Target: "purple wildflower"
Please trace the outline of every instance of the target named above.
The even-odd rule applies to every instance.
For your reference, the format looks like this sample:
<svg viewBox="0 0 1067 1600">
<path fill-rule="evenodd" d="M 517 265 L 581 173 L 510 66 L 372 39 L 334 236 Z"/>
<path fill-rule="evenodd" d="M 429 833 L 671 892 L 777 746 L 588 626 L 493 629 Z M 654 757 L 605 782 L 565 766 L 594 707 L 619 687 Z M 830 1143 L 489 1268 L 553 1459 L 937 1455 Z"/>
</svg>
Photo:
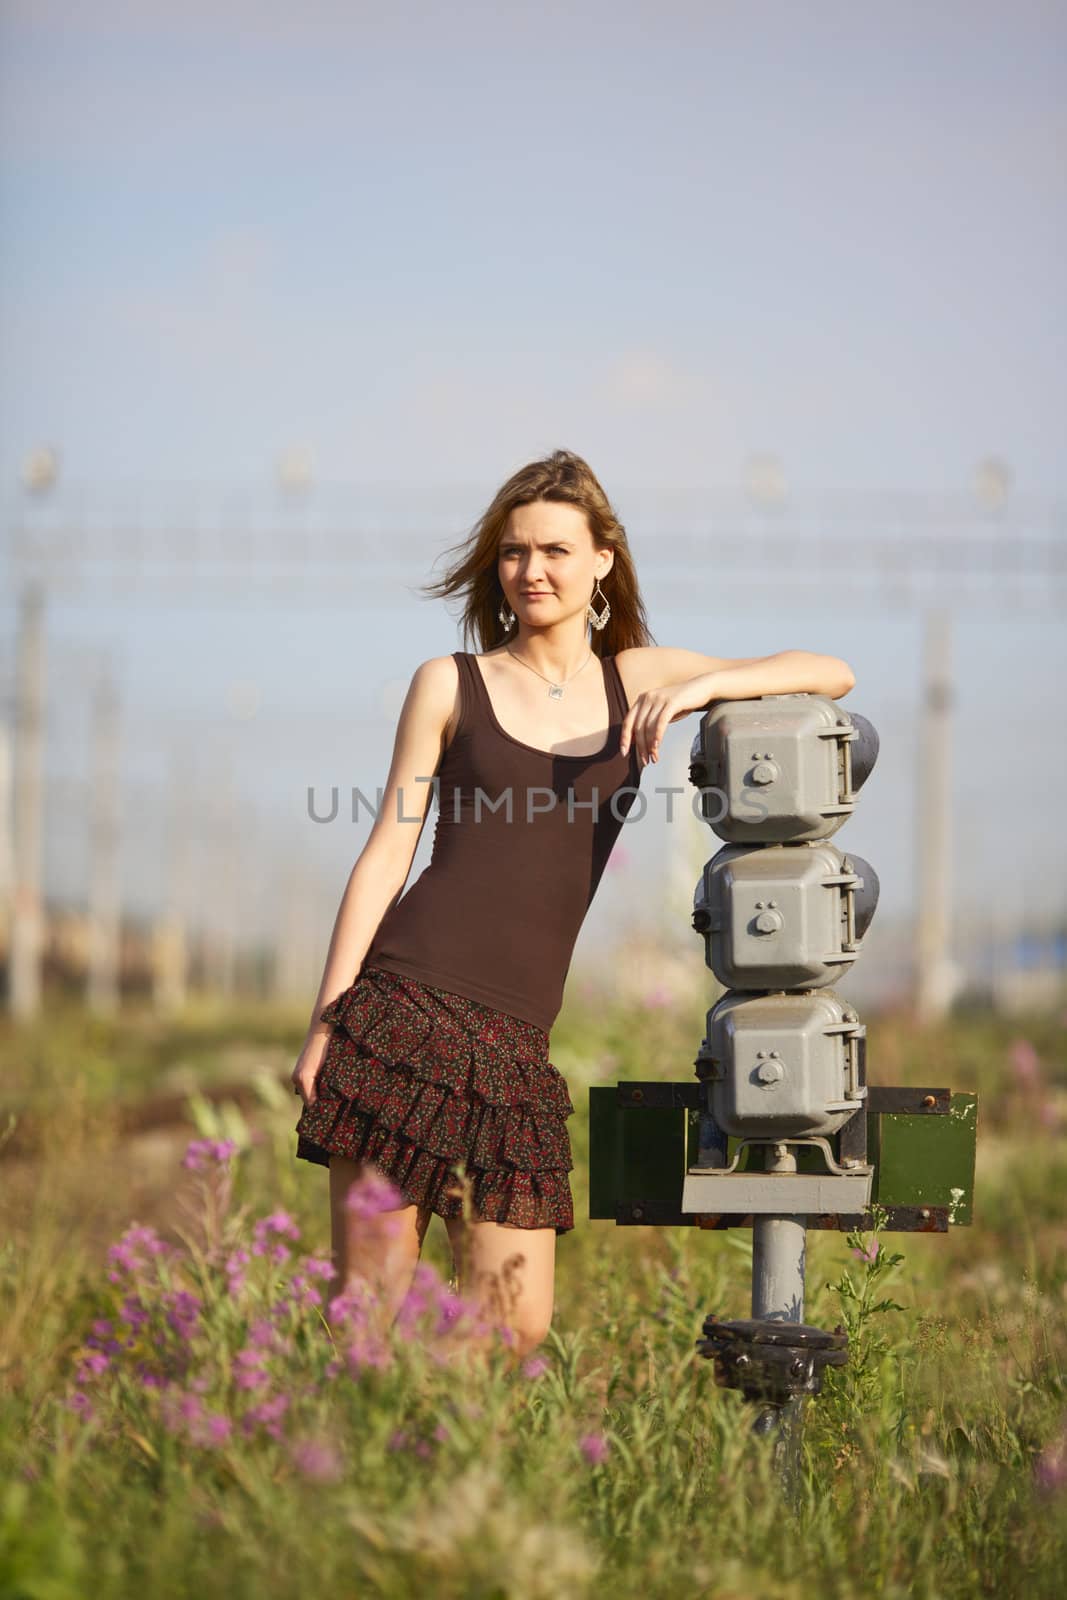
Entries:
<svg viewBox="0 0 1067 1600">
<path fill-rule="evenodd" d="M 167 1313 L 167 1321 L 172 1330 L 184 1341 L 191 1339 L 197 1331 L 201 1308 L 201 1301 L 190 1292 L 182 1290 L 174 1290 L 165 1292 L 161 1299 Z"/>
<path fill-rule="evenodd" d="M 124 1276 L 135 1276 L 149 1268 L 154 1257 L 179 1253 L 176 1249 L 161 1238 L 151 1226 L 135 1224 L 128 1227 L 117 1242 L 108 1247 L 107 1260 L 114 1265 L 107 1275 L 109 1282 L 120 1285 Z"/>
<path fill-rule="evenodd" d="M 193 1443 L 210 1447 L 217 1447 L 227 1442 L 233 1434 L 233 1424 L 230 1418 L 221 1413 L 209 1413 L 197 1419 L 190 1427 L 189 1436 Z"/>
<path fill-rule="evenodd" d="M 346 1202 L 346 1209 L 355 1215 L 366 1218 L 402 1208 L 406 1203 L 404 1195 L 389 1179 L 373 1170 L 368 1170 L 350 1187 Z"/>
<path fill-rule="evenodd" d="M 150 1321 L 150 1313 L 139 1296 L 131 1295 L 124 1299 L 121 1310 L 123 1320 L 136 1333 Z"/>
<path fill-rule="evenodd" d="M 242 1420 L 242 1426 L 246 1435 L 250 1435 L 258 1424 L 271 1436 L 276 1439 L 282 1439 L 282 1430 L 280 1424 L 289 1404 L 288 1394 L 280 1393 L 266 1398 L 248 1410 Z"/>
<path fill-rule="evenodd" d="M 871 1265 L 876 1261 L 879 1250 L 879 1243 L 877 1238 L 872 1237 L 863 1248 L 854 1248 L 851 1253 L 854 1257 Z"/>
<path fill-rule="evenodd" d="M 96 1350 L 88 1350 L 83 1356 L 76 1370 L 75 1377 L 75 1382 L 79 1384 L 89 1382 L 92 1378 L 108 1370 L 111 1364 L 110 1357 L 102 1351 Z"/>
<path fill-rule="evenodd" d="M 304 1260 L 304 1271 L 311 1277 L 320 1278 L 327 1281 L 334 1276 L 334 1265 L 331 1259 L 309 1255 Z"/>
<path fill-rule="evenodd" d="M 345 1353 L 348 1370 L 351 1376 L 357 1377 L 362 1369 L 368 1367 L 381 1369 L 390 1366 L 392 1358 L 388 1344 L 383 1340 L 374 1338 L 369 1335 L 359 1336 L 351 1342 Z"/>
<path fill-rule="evenodd" d="M 191 1141 L 187 1146 L 181 1164 L 184 1169 L 198 1172 L 226 1162 L 237 1150 L 236 1140 L 214 1140 L 205 1138 Z"/>
<path fill-rule="evenodd" d="M 593 1432 L 582 1436 L 579 1442 L 579 1448 L 589 1465 L 601 1465 L 609 1454 L 609 1443 L 603 1433 Z"/>
<path fill-rule="evenodd" d="M 224 1268 L 228 1281 L 228 1288 L 231 1294 L 239 1293 L 245 1282 L 245 1270 L 251 1259 L 249 1251 L 242 1247 L 237 1247 L 227 1255 L 224 1264 Z"/>
<path fill-rule="evenodd" d="M 1049 1495 L 1067 1487 L 1067 1427 L 1065 1427 L 1059 1438 L 1052 1441 L 1043 1449 L 1037 1458 L 1034 1469 L 1035 1480 L 1040 1490 Z"/>
<path fill-rule="evenodd" d="M 395 1325 L 398 1333 L 406 1337 L 414 1332 L 427 1308 L 428 1300 L 418 1285 L 413 1284 L 408 1290 L 396 1314 Z"/>
<path fill-rule="evenodd" d="M 323 1294 L 308 1281 L 306 1273 L 297 1270 L 291 1277 L 289 1283 L 289 1290 L 290 1296 L 294 1303 L 300 1303 L 318 1306 L 322 1304 Z"/>
<path fill-rule="evenodd" d="M 1040 1075 L 1039 1057 L 1033 1044 L 1020 1036 L 1012 1042 L 1009 1048 L 1009 1060 L 1017 1083 L 1021 1088 L 1028 1089 L 1035 1086 Z"/>
<path fill-rule="evenodd" d="M 279 1264 L 290 1258 L 291 1253 L 287 1247 L 280 1242 L 281 1237 L 287 1237 L 298 1241 L 300 1237 L 300 1229 L 292 1217 L 282 1209 L 256 1221 L 254 1226 L 252 1252 L 254 1256 L 260 1257 L 269 1254 L 273 1261 Z M 271 1235 L 279 1241 L 273 1244 L 270 1243 Z"/>
<path fill-rule="evenodd" d="M 327 1314 L 330 1322 L 335 1328 L 342 1324 L 356 1328 L 364 1326 L 367 1320 L 368 1302 L 372 1297 L 368 1286 L 360 1285 L 348 1288 L 332 1298 L 328 1303 Z"/>
<path fill-rule="evenodd" d="M 203 1413 L 203 1402 L 197 1393 L 186 1393 L 180 1397 L 177 1407 L 178 1414 L 187 1421 L 199 1419 Z"/>
<path fill-rule="evenodd" d="M 445 1334 L 469 1312 L 474 1312 L 477 1308 L 471 1305 L 460 1295 L 453 1293 L 443 1284 L 437 1299 L 438 1316 L 435 1333 L 438 1337 Z"/>
<path fill-rule="evenodd" d="M 252 1390 L 268 1386 L 270 1381 L 269 1375 L 262 1363 L 266 1360 L 266 1352 L 253 1348 L 243 1348 L 234 1355 L 234 1386 L 240 1390 Z"/>
<path fill-rule="evenodd" d="M 335 1482 L 342 1476 L 342 1460 L 337 1447 L 328 1439 L 307 1437 L 295 1442 L 292 1448 L 292 1457 L 297 1470 L 305 1477 L 317 1482 Z"/>
<path fill-rule="evenodd" d="M 530 1379 L 535 1379 L 540 1377 L 550 1369 L 551 1363 L 545 1356 L 535 1355 L 526 1360 L 522 1367 L 523 1374 Z"/>
<path fill-rule="evenodd" d="M 253 1322 L 249 1330 L 247 1342 L 250 1349 L 270 1349 L 277 1348 L 279 1341 L 277 1331 L 268 1319 L 260 1318 Z"/>
</svg>

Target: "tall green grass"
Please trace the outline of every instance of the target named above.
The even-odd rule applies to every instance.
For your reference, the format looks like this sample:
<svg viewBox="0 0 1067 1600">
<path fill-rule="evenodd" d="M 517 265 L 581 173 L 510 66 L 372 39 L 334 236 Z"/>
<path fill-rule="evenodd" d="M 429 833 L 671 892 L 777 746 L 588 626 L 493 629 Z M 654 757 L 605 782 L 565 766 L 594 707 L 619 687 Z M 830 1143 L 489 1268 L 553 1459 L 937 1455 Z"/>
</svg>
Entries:
<svg viewBox="0 0 1067 1600">
<path fill-rule="evenodd" d="M 0 1596 L 40 1600 L 123 1597 L 345 1595 L 473 1597 L 707 1596 L 711 1597 L 1061 1595 L 1067 1570 L 1067 1156 L 1062 1018 L 1025 1026 L 973 1016 L 922 1034 L 893 1017 L 870 1023 L 870 1060 L 876 1081 L 944 1083 L 981 1093 L 976 1224 L 945 1236 L 809 1234 L 807 1320 L 851 1326 L 852 1360 L 807 1407 L 798 1474 L 787 1493 L 740 1397 L 718 1388 L 695 1346 L 705 1314 L 747 1315 L 751 1236 L 588 1223 L 585 1088 L 594 1081 L 692 1075 L 694 1020 L 658 1011 L 569 1007 L 553 1035 L 553 1059 L 572 1083 L 577 1230 L 559 1239 L 555 1325 L 542 1350 L 518 1365 L 501 1341 L 469 1369 L 437 1358 L 459 1349 L 471 1314 L 449 1294 L 445 1230 L 432 1225 L 416 1290 L 392 1336 L 377 1343 L 355 1319 L 343 1338 L 322 1314 L 329 1231 L 324 1170 L 293 1161 L 298 1102 L 284 1084 L 301 1032 L 291 1017 L 200 1017 L 170 1030 L 147 1017 L 104 1026 L 61 1011 L 42 1029 L 7 1030 L 0 1044 L 18 1155 L 0 1163 L 4 1228 L 0 1272 Z M 260 1084 L 261 1110 L 252 1116 L 193 1097 L 194 1129 L 121 1137 L 117 1107 L 158 1087 L 226 1080 L 238 1064 Z"/>
</svg>

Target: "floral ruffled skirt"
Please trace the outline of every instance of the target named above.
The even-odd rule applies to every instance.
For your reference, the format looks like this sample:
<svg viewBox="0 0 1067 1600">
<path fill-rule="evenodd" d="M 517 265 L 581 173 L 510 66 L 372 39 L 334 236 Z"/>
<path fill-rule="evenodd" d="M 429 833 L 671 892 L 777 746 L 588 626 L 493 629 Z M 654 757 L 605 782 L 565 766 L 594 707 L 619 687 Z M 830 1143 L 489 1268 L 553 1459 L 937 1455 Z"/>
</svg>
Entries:
<svg viewBox="0 0 1067 1600">
<path fill-rule="evenodd" d="M 569 1175 L 573 1162 L 566 1120 L 574 1111 L 565 1080 L 548 1058 L 549 1036 L 543 1029 L 473 1000 L 373 966 L 364 968 L 353 984 L 322 1011 L 320 1019 L 334 1024 L 316 1083 L 316 1103 L 304 1107 L 297 1125 L 297 1157 L 328 1166 L 331 1153 L 373 1162 L 411 1202 L 449 1218 L 463 1213 L 453 1167 L 461 1161 L 471 1182 L 475 1219 L 566 1232 L 575 1227 Z"/>
</svg>

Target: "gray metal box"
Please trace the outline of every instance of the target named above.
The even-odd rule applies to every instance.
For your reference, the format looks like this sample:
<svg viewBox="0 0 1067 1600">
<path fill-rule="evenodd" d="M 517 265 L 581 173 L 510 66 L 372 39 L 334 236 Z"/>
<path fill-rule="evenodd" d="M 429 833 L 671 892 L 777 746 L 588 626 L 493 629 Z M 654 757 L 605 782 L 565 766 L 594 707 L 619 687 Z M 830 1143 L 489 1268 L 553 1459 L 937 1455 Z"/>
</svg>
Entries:
<svg viewBox="0 0 1067 1600">
<path fill-rule="evenodd" d="M 717 835 L 727 842 L 795 842 L 827 838 L 851 815 L 855 805 L 850 745 L 859 738 L 877 737 L 864 718 L 853 718 L 829 697 L 796 693 L 785 695 L 767 695 L 755 700 L 719 702 L 705 715 L 691 751 L 690 777 L 697 786 L 721 792 L 702 794 L 701 813 Z"/>
<path fill-rule="evenodd" d="M 696 1058 L 697 1077 L 711 1082 L 711 1114 L 727 1134 L 760 1138 L 832 1134 L 855 1112 L 867 1092 L 861 1081 L 860 1042 L 866 1033 L 855 1011 L 830 988 L 808 992 L 752 995 L 728 993 L 707 1013 L 707 1033 Z"/>
<path fill-rule="evenodd" d="M 760 846 L 727 845 L 706 865 L 694 897 L 693 927 L 705 937 L 705 961 L 724 988 L 746 990 L 823 987 L 835 981 L 857 957 L 862 941 L 856 914 L 856 892 L 871 886 L 877 896 L 877 880 L 867 863 L 845 855 L 834 844 L 824 841 L 808 844 Z"/>
</svg>

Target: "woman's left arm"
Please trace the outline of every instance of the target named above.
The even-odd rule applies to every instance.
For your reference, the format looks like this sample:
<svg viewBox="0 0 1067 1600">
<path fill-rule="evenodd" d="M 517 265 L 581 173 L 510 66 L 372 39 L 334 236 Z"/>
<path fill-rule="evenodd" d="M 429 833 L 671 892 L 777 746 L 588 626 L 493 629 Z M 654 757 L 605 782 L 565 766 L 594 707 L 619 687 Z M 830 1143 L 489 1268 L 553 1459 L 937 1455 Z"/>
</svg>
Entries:
<svg viewBox="0 0 1067 1600">
<path fill-rule="evenodd" d="M 837 699 L 848 693 L 857 681 L 848 663 L 839 658 L 801 650 L 786 650 L 764 657 L 723 663 L 711 669 L 640 693 L 630 706 L 622 727 L 621 752 L 625 754 L 633 738 L 644 762 L 657 759 L 663 733 L 669 723 L 692 711 L 703 710 L 714 701 L 756 698 L 763 695 L 805 692 Z M 677 652 L 699 661 L 696 652 Z"/>
<path fill-rule="evenodd" d="M 855 685 L 855 676 L 847 663 L 840 658 L 799 650 L 787 650 L 758 660 L 733 663 L 716 668 L 687 680 L 696 695 L 704 694 L 704 699 L 696 702 L 699 707 L 717 699 L 745 699 L 766 694 L 804 692 L 840 698 Z"/>
</svg>

